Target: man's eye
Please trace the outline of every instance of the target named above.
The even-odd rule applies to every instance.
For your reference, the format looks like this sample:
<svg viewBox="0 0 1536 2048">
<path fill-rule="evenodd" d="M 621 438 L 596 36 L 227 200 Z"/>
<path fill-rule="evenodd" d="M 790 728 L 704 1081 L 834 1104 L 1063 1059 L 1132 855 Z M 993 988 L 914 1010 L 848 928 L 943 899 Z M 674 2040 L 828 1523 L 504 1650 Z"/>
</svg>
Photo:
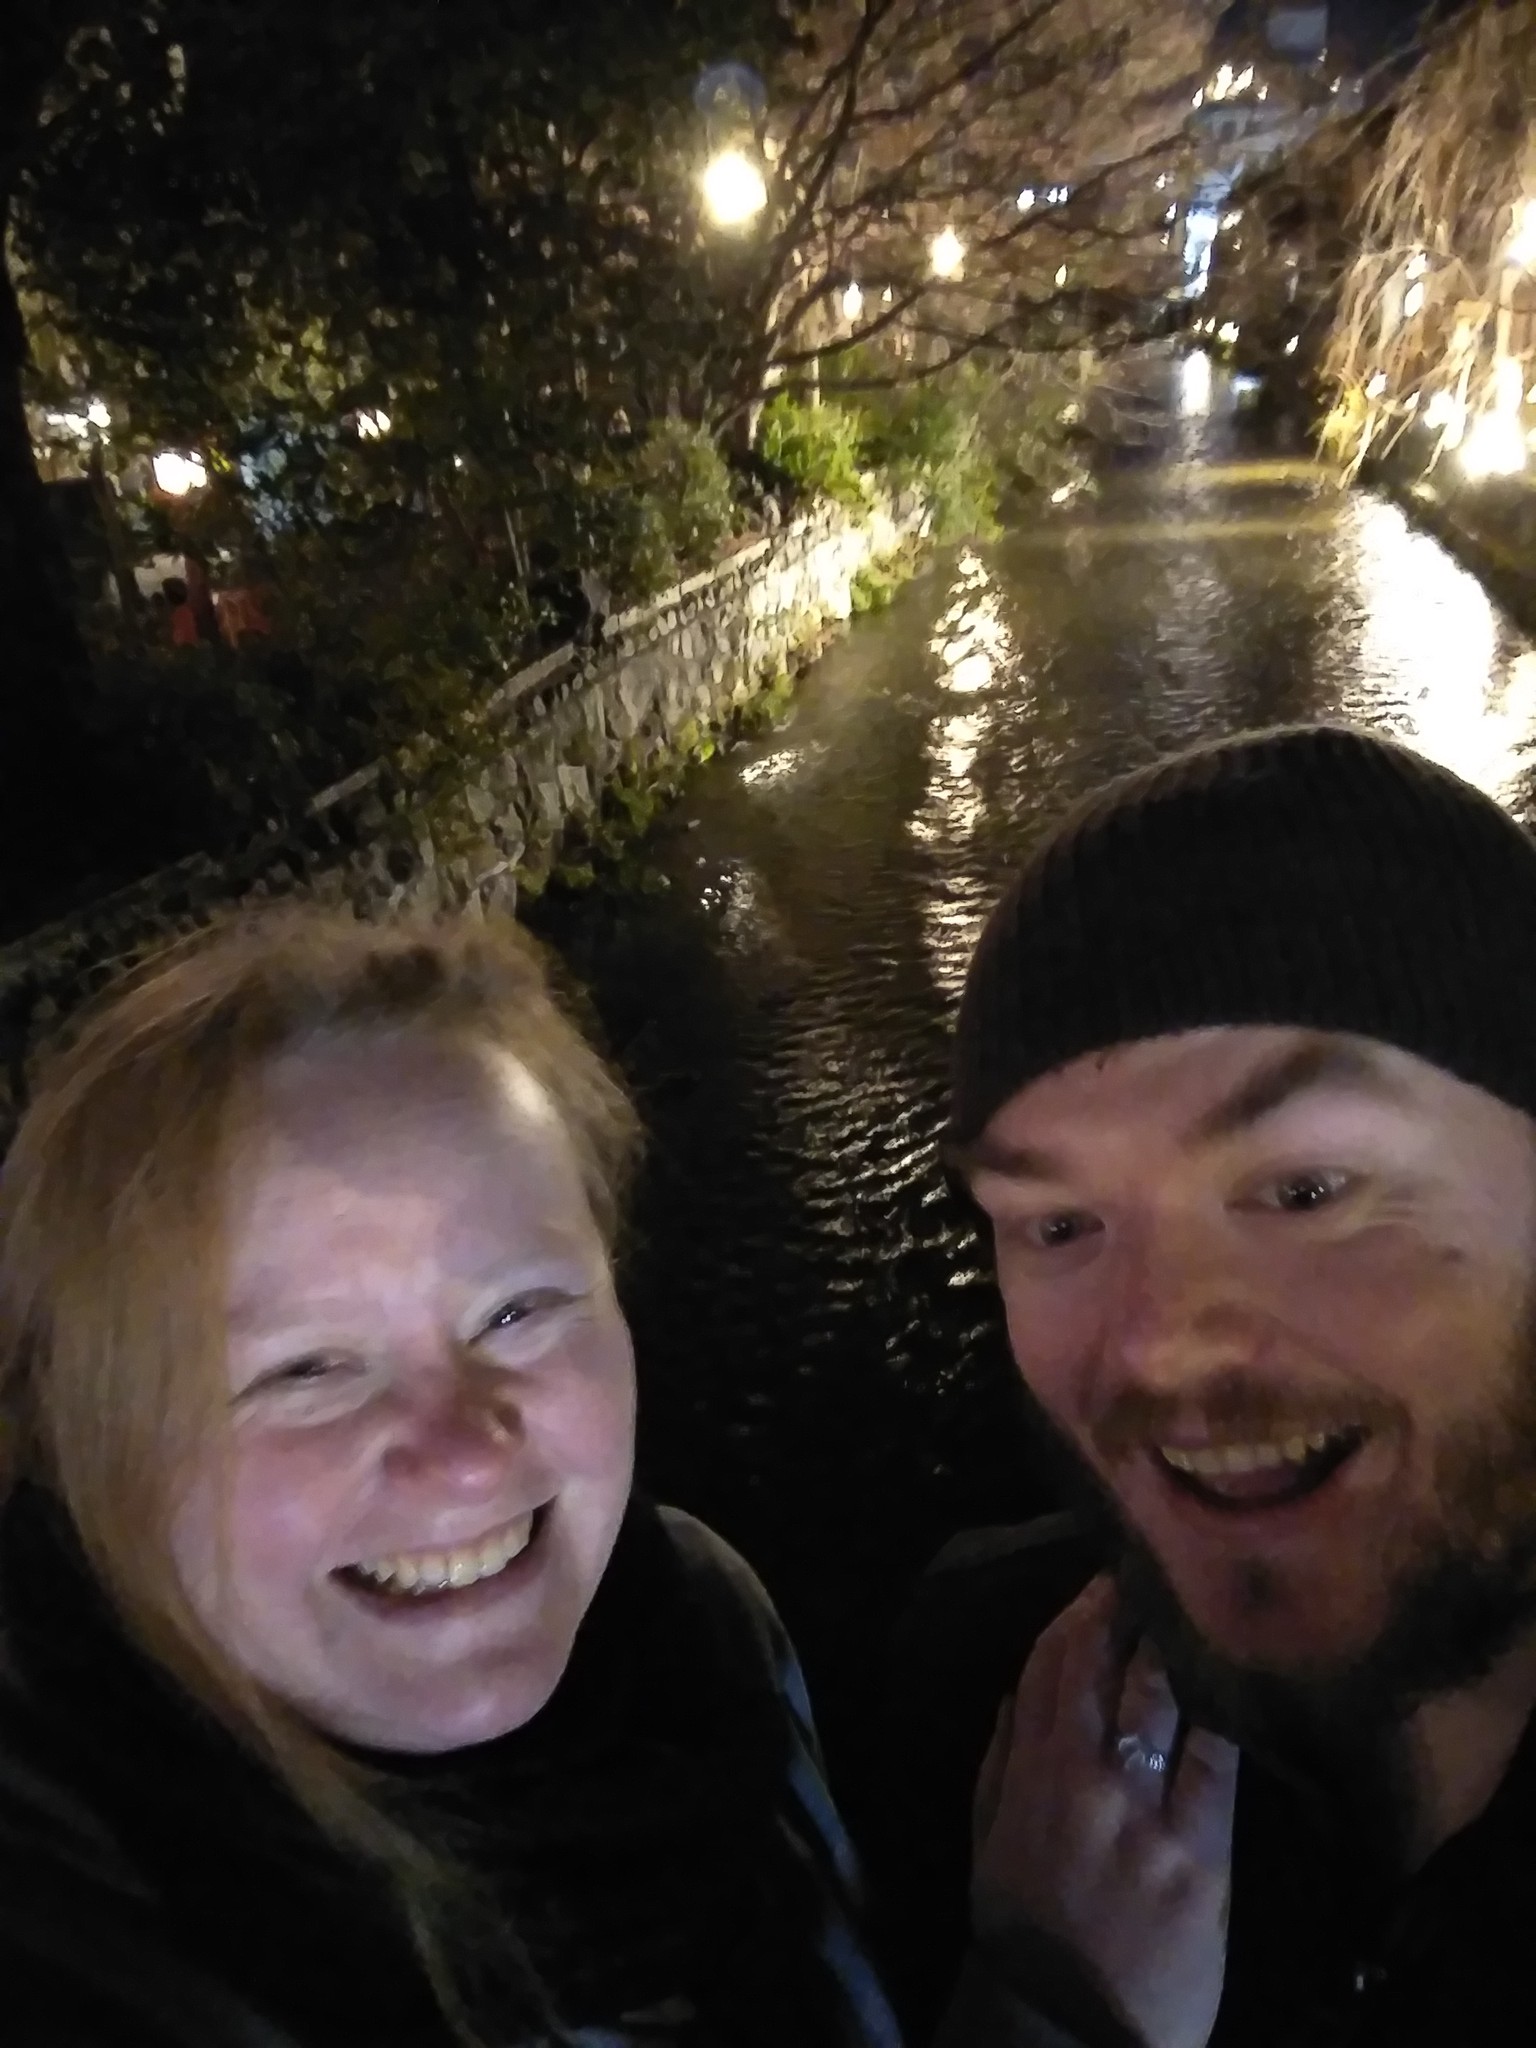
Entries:
<svg viewBox="0 0 1536 2048">
<path fill-rule="evenodd" d="M 1086 1212 L 1062 1210 L 1034 1219 L 1026 1226 L 1025 1235 L 1034 1246 L 1043 1250 L 1058 1250 L 1067 1248 L 1099 1230 L 1102 1226 L 1097 1218 Z"/>
<path fill-rule="evenodd" d="M 1260 1193 L 1259 1204 L 1289 1214 L 1305 1214 L 1324 1208 L 1336 1200 L 1348 1188 L 1350 1177 L 1340 1171 L 1310 1170 L 1285 1176 Z"/>
</svg>

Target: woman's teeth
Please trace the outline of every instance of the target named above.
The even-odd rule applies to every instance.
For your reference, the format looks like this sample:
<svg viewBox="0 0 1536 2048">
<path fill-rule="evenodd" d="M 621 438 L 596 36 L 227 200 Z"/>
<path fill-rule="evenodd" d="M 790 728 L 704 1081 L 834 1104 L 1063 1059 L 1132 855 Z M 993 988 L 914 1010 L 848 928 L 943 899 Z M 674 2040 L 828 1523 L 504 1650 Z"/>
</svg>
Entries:
<svg viewBox="0 0 1536 2048">
<path fill-rule="evenodd" d="M 1321 1432 L 1308 1435 L 1298 1435 L 1276 1442 L 1236 1443 L 1193 1450 L 1160 1445 L 1159 1456 L 1174 1469 L 1200 1479 L 1214 1479 L 1299 1466 L 1339 1442 L 1340 1432 Z"/>
<path fill-rule="evenodd" d="M 449 1550 L 392 1555 L 358 1562 L 347 1570 L 383 1592 L 422 1595 L 462 1589 L 496 1575 L 529 1546 L 536 1518 L 532 1511 L 514 1520 L 478 1545 Z"/>
</svg>

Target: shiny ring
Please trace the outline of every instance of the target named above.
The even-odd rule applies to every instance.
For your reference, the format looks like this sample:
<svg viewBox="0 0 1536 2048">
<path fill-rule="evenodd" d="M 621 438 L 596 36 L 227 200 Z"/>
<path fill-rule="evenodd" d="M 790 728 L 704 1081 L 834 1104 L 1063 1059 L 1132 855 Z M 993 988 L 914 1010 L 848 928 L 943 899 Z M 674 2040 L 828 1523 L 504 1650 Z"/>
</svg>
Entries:
<svg viewBox="0 0 1536 2048">
<path fill-rule="evenodd" d="M 1114 1745 L 1115 1757 L 1125 1769 L 1143 1769 L 1155 1775 L 1166 1774 L 1170 1761 L 1167 1752 L 1147 1746 L 1136 1734 L 1126 1734 L 1117 1738 Z"/>
</svg>

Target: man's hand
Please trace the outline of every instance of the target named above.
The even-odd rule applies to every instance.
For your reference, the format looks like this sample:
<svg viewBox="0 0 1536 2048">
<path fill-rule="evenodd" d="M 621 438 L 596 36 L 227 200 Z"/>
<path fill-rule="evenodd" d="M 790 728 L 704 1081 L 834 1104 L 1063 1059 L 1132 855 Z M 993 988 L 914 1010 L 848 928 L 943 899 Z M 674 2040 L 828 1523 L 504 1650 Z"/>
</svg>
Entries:
<svg viewBox="0 0 1536 2048">
<path fill-rule="evenodd" d="M 1182 1726 L 1166 1674 L 1145 1644 L 1124 1666 L 1112 1646 L 1112 1583 L 1101 1577 L 1040 1637 L 1013 1698 L 1005 1702 L 977 1790 L 972 1903 L 978 1944 L 1000 1975 L 1018 1982 L 1042 1948 L 1068 1951 L 1148 2048 L 1204 2048 L 1215 2021 L 1224 1973 L 1237 1750 L 1207 1730 Z"/>
</svg>

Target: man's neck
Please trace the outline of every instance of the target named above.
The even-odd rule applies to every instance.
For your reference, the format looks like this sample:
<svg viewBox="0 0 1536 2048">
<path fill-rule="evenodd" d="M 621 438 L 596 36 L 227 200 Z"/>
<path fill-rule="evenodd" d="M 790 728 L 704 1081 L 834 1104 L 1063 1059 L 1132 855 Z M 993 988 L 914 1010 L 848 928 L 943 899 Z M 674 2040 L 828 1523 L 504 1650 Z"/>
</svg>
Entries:
<svg viewBox="0 0 1536 2048">
<path fill-rule="evenodd" d="M 1404 1727 L 1400 1763 L 1408 1818 L 1401 1848 L 1409 1871 L 1418 1870 L 1445 1841 L 1475 1821 L 1492 1799 L 1510 1766 L 1536 1705 L 1536 1632 L 1535 1628 L 1512 1647 L 1484 1678 L 1471 1687 L 1432 1699 L 1417 1710 Z"/>
</svg>

